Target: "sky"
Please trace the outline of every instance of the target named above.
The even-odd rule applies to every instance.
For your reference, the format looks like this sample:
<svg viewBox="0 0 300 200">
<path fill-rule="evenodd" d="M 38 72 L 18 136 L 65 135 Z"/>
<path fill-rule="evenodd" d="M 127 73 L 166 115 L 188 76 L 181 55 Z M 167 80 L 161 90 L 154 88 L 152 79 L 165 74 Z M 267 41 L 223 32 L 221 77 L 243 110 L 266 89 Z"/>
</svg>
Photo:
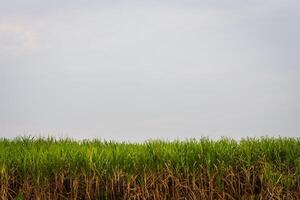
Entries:
<svg viewBox="0 0 300 200">
<path fill-rule="evenodd" d="M 269 136 L 300 137 L 300 36 L 300 1 L 296 0 L 217 0 L 188 0 L 136 1 L 106 0 L 102 1 L 16 0 L 0 1 L 0 137 L 11 138 L 24 135 L 39 136 L 69 137 L 77 139 L 99 138 L 109 140 L 132 141 L 142 141 L 150 139 L 182 139 L 208 137 L 213 138 L 228 137 L 235 138 Z"/>
</svg>

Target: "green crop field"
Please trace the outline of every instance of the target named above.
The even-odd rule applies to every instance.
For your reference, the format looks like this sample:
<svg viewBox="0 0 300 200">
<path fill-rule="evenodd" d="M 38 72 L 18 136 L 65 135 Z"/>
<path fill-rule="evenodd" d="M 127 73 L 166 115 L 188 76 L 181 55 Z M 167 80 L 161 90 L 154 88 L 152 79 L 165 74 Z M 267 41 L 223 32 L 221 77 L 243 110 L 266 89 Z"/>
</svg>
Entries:
<svg viewBox="0 0 300 200">
<path fill-rule="evenodd" d="M 180 141 L 149 141 L 142 143 L 122 143 L 96 140 L 76 141 L 69 139 L 17 138 L 12 140 L 0 139 L 0 193 L 1 199 L 35 199 L 39 200 L 74 199 L 151 199 L 155 200 L 176 199 L 300 199 L 300 139 L 294 138 L 278 138 L 244 139 L 240 141 L 225 139 L 215 141 L 207 139 Z"/>
</svg>

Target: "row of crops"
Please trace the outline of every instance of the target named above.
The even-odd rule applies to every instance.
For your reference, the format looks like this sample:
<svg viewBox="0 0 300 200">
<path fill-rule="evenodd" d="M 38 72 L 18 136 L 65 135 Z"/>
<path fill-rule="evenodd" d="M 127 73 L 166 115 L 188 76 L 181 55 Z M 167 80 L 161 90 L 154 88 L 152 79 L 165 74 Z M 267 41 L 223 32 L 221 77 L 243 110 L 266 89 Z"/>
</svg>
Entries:
<svg viewBox="0 0 300 200">
<path fill-rule="evenodd" d="M 294 138 L 275 138 L 245 139 L 238 141 L 227 139 L 215 141 L 205 138 L 198 140 L 176 141 L 169 142 L 165 141 L 149 141 L 142 143 L 123 143 L 95 140 L 77 141 L 69 139 L 39 138 L 27 138 L 5 139 L 0 139 L 0 199 L 75 199 L 169 199 L 300 199 L 300 139 Z"/>
</svg>

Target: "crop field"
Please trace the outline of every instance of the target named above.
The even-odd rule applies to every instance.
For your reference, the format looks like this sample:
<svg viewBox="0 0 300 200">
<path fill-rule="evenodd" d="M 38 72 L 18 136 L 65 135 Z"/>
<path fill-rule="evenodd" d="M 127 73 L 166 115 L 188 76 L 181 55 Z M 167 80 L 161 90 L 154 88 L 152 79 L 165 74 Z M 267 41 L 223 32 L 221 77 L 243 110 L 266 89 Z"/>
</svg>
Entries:
<svg viewBox="0 0 300 200">
<path fill-rule="evenodd" d="M 215 141 L 205 138 L 198 140 L 174 141 L 170 142 L 164 141 L 147 141 L 143 143 L 124 143 L 108 141 L 92 140 L 77 141 L 69 139 L 39 138 L 26 138 L 17 138 L 12 140 L 0 139 L 0 199 L 29 199 L 43 200 L 70 199 L 104 200 L 134 199 L 138 200 L 147 199 L 151 200 L 184 199 L 228 199 L 232 200 L 241 199 L 300 199 L 300 138 L 275 138 L 245 139 L 238 141 L 227 139 L 223 139 Z"/>
</svg>

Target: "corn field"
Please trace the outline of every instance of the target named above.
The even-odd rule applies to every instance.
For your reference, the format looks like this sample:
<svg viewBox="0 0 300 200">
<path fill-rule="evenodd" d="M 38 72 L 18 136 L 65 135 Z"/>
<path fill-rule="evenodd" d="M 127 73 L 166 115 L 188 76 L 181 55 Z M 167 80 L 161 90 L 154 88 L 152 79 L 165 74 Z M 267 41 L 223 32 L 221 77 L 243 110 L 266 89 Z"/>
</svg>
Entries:
<svg viewBox="0 0 300 200">
<path fill-rule="evenodd" d="M 0 198 L 4 200 L 16 199 L 21 200 L 73 200 L 77 199 L 96 200 L 171 200 L 184 199 L 188 200 L 205 199 L 213 200 L 218 199 L 222 200 L 251 199 L 300 199 L 300 138 L 263 138 L 255 139 L 249 138 L 238 141 L 230 139 L 222 139 L 215 141 L 205 138 L 198 140 L 174 141 L 147 141 L 143 143 L 133 143 L 93 140 L 76 141 L 69 139 L 41 138 L 20 137 L 15 139 L 0 139 Z"/>
</svg>

